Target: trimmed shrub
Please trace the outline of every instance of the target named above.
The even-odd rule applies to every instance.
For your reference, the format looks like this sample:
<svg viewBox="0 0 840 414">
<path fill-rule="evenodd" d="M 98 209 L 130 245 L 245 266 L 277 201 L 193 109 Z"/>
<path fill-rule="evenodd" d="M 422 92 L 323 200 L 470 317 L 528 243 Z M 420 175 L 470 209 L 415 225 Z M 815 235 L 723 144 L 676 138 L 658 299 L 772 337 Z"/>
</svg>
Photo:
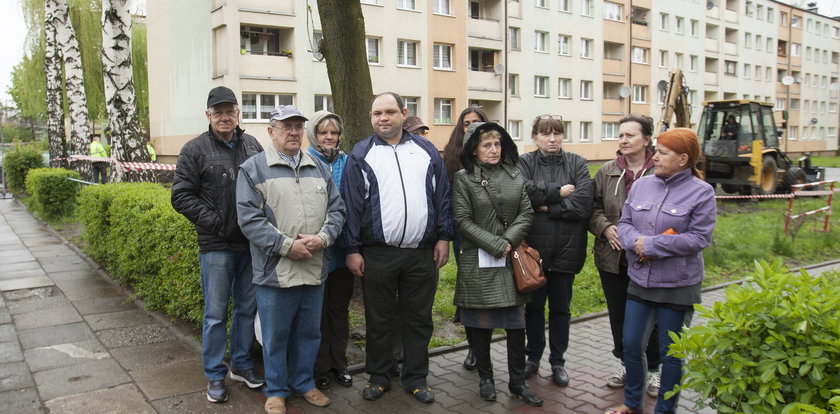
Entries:
<svg viewBox="0 0 840 414">
<path fill-rule="evenodd" d="M 80 175 L 75 171 L 59 168 L 37 168 L 29 170 L 25 181 L 27 193 L 30 197 L 29 207 L 41 218 L 48 221 L 53 221 L 65 217 L 71 217 L 75 209 L 79 187 L 79 183 L 66 179 L 70 178 L 79 179 Z"/>
<path fill-rule="evenodd" d="M 136 297 L 145 301 L 147 307 L 194 322 L 200 322 L 203 314 L 203 301 L 201 289 L 197 239 L 194 227 L 186 218 L 174 211 L 170 203 L 170 191 L 158 184 L 148 183 L 121 183 L 86 187 L 81 191 L 78 218 L 84 226 L 83 239 L 87 245 L 85 250 L 106 267 L 111 275 L 120 282 L 134 288 Z"/>
<path fill-rule="evenodd" d="M 674 342 L 669 353 L 686 359 L 686 371 L 681 388 L 693 389 L 701 394 L 699 405 L 707 404 L 721 413 L 815 413 L 840 412 L 840 318 L 840 274 L 833 272 L 813 277 L 803 270 L 797 274 L 787 273 L 778 260 L 770 266 L 765 262 L 756 263 L 756 271 L 746 283 L 726 288 L 726 301 L 717 303 L 710 309 L 697 305 L 699 317 L 709 319 L 705 326 L 696 326 L 684 331 L 682 337 L 670 332 Z"/>
<path fill-rule="evenodd" d="M 27 172 L 31 169 L 44 167 L 42 154 L 38 147 L 33 145 L 16 145 L 14 149 L 5 153 L 3 162 L 6 179 L 6 184 L 8 191 L 17 194 L 24 192 L 25 179 Z"/>
</svg>

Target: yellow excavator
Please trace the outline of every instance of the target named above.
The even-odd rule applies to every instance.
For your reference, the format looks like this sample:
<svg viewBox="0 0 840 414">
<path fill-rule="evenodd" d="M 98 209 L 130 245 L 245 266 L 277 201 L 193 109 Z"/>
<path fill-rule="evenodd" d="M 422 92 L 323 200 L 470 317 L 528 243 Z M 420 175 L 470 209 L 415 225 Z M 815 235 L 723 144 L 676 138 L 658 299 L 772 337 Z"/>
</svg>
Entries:
<svg viewBox="0 0 840 414">
<path fill-rule="evenodd" d="M 697 130 L 702 152 L 698 168 L 705 174 L 705 180 L 714 186 L 720 184 L 723 191 L 730 193 L 751 194 L 768 194 L 790 192 L 793 185 L 807 182 L 806 172 L 802 167 L 795 165 L 779 147 L 779 137 L 783 128 L 777 128 L 771 103 L 748 100 L 721 100 L 703 102 L 703 111 Z M 669 78 L 659 130 L 660 134 L 669 128 L 671 119 L 676 115 L 675 127 L 690 127 L 690 105 L 688 101 L 688 89 L 682 72 L 678 69 L 669 71 Z M 822 176 L 821 171 L 815 171 L 817 180 Z"/>
</svg>

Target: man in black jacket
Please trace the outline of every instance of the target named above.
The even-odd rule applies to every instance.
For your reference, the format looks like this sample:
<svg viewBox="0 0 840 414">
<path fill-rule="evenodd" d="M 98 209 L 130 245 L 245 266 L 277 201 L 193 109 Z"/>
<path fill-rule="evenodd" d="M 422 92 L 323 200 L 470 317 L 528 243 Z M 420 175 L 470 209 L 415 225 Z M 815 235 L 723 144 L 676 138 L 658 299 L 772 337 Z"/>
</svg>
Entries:
<svg viewBox="0 0 840 414">
<path fill-rule="evenodd" d="M 226 329 L 229 298 L 233 295 L 233 315 L 230 346 L 231 379 L 245 383 L 249 388 L 257 388 L 263 385 L 265 379 L 255 371 L 250 352 L 254 338 L 254 322 L 256 311 L 255 291 L 252 282 L 251 256 L 248 242 L 241 231 L 236 219 L 235 191 L 236 177 L 240 163 L 264 150 L 254 137 L 245 133 L 238 125 L 239 110 L 236 97 L 230 89 L 220 86 L 211 90 L 208 97 L 206 115 L 210 124 L 209 129 L 183 146 L 178 159 L 172 189 L 171 201 L 174 209 L 195 224 L 199 242 L 202 290 L 204 297 L 204 312 L 202 330 L 202 356 L 205 375 L 208 380 L 207 399 L 214 403 L 227 401 L 228 395 L 224 383 L 228 370 L 224 363 L 227 339 Z"/>
</svg>

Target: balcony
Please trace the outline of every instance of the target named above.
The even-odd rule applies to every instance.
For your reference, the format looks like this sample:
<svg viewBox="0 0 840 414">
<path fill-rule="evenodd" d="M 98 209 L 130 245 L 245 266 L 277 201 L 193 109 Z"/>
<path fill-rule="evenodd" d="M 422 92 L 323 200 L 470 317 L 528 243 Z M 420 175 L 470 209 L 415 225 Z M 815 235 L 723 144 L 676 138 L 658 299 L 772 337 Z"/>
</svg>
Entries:
<svg viewBox="0 0 840 414">
<path fill-rule="evenodd" d="M 623 109 L 625 101 L 620 99 L 611 99 L 604 98 L 602 101 L 602 114 L 624 114 Z"/>
<path fill-rule="evenodd" d="M 705 41 L 705 50 L 710 52 L 714 52 L 718 53 L 720 51 L 718 39 L 714 39 L 706 38 Z"/>
<path fill-rule="evenodd" d="M 715 72 L 705 72 L 704 75 L 704 83 L 705 85 L 716 86 L 718 85 L 719 78 L 719 74 Z"/>
<path fill-rule="evenodd" d="M 260 0 L 238 0 L 238 7 L 239 11 L 262 13 L 294 15 L 295 1 Z"/>
<path fill-rule="evenodd" d="M 711 9 L 707 9 L 706 12 L 706 17 L 717 19 L 720 19 L 720 8 L 716 3 Z"/>
<path fill-rule="evenodd" d="M 735 10 L 731 10 L 727 9 L 725 10 L 724 11 L 724 19 L 726 22 L 737 23 L 738 21 L 738 12 Z"/>
<path fill-rule="evenodd" d="M 501 22 L 495 19 L 483 18 L 470 18 L 467 23 L 468 32 L 468 36 L 472 38 L 493 40 L 496 41 L 502 41 L 503 39 Z"/>
<path fill-rule="evenodd" d="M 603 73 L 611 75 L 624 75 L 625 71 L 622 59 L 613 59 L 605 58 L 603 61 Z"/>
<path fill-rule="evenodd" d="M 632 24 L 631 33 L 632 37 L 637 39 L 650 40 L 651 37 L 649 25 L 644 21 L 637 20 L 633 20 Z"/>
<path fill-rule="evenodd" d="M 730 55 L 737 55 L 738 53 L 738 45 L 735 43 L 729 42 L 725 42 L 724 45 L 724 53 Z"/>
<path fill-rule="evenodd" d="M 502 98 L 496 94 L 501 94 L 503 89 L 502 80 L 502 76 L 496 74 L 492 72 L 470 71 L 467 76 L 467 85 L 470 92 L 470 96 L 479 99 L 499 99 Z M 487 92 L 485 93 L 474 93 L 476 92 Z"/>
<path fill-rule="evenodd" d="M 251 78 L 277 80 L 293 80 L 295 77 L 294 59 L 292 57 L 246 54 L 239 57 L 239 69 L 240 77 L 247 78 Z"/>
</svg>

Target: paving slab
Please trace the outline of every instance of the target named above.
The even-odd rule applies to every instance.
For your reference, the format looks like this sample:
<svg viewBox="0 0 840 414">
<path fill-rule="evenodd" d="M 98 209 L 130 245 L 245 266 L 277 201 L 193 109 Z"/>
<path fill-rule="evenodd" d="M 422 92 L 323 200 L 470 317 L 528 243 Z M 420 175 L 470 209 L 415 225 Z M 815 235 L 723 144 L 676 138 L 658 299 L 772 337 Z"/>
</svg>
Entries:
<svg viewBox="0 0 840 414">
<path fill-rule="evenodd" d="M 7 342 L 0 342 L 0 364 L 6 363 L 17 362 L 24 362 L 24 356 L 19 344 L 15 341 L 9 341 Z"/>
<path fill-rule="evenodd" d="M 40 400 L 34 387 L 17 390 L 4 392 L 0 393 L 0 413 L 29 414 L 41 414 L 42 412 Z"/>
<path fill-rule="evenodd" d="M 65 306 L 55 307 L 28 313 L 17 314 L 14 318 L 15 325 L 18 330 L 25 330 L 50 326 L 62 325 L 70 323 L 82 322 L 82 318 L 73 306 L 69 304 Z"/>
<path fill-rule="evenodd" d="M 51 327 L 38 328 L 19 332 L 18 334 L 21 344 L 24 349 L 29 349 L 53 345 L 96 339 L 94 334 L 85 323 L 81 322 Z"/>
<path fill-rule="evenodd" d="M 43 268 L 47 272 L 54 272 L 74 270 L 89 270 L 93 269 L 88 263 L 79 257 L 68 256 L 68 258 L 73 258 L 74 260 L 69 261 L 63 258 L 49 259 L 42 259 L 40 262 Z"/>
<path fill-rule="evenodd" d="M 130 300 L 125 297 L 108 297 L 104 298 L 78 300 L 73 302 L 80 314 L 85 315 L 123 311 L 139 309 Z"/>
<path fill-rule="evenodd" d="M 49 276 L 53 281 L 57 283 L 64 280 L 96 279 L 100 279 L 102 277 L 94 270 L 89 269 L 87 270 L 73 270 L 57 272 L 50 272 Z"/>
<path fill-rule="evenodd" d="M 195 358 L 198 355 L 179 341 L 169 341 L 164 342 L 118 348 L 110 350 L 112 356 L 126 369 L 130 371 L 145 369 L 149 367 L 164 365 L 179 361 Z"/>
<path fill-rule="evenodd" d="M 197 358 L 161 365 L 151 366 L 144 369 L 135 370 L 130 373 L 137 385 L 150 400 L 155 400 L 181 394 L 185 394 L 206 389 L 207 381 L 204 376 L 201 361 Z"/>
<path fill-rule="evenodd" d="M 43 295 L 33 296 L 32 295 L 13 300 L 11 299 L 7 300 L 7 307 L 12 315 L 19 315 L 48 309 L 72 306 L 72 303 L 63 296 L 60 292 L 50 287 L 35 289 L 42 291 Z M 23 292 L 18 291 L 13 293 Z"/>
<path fill-rule="evenodd" d="M 4 363 L 0 364 L 0 392 L 22 389 L 28 387 L 32 387 L 34 384 L 32 376 L 25 362 L 13 362 L 11 363 Z"/>
<path fill-rule="evenodd" d="M 28 278 L 43 276 L 46 276 L 46 272 L 39 266 L 30 265 L 33 263 L 37 264 L 37 262 L 24 262 L 16 264 L 25 264 L 33 268 L 13 271 L 4 271 L 0 272 L 0 281 L 4 280 L 8 280 Z"/>
<path fill-rule="evenodd" d="M 52 345 L 28 349 L 23 352 L 31 371 L 36 372 L 80 364 L 96 360 L 110 359 L 111 356 L 98 340 L 88 340 L 75 342 Z"/>
<path fill-rule="evenodd" d="M 5 250 L 0 252 L 0 263 L 9 264 L 19 263 L 24 262 L 32 262 L 36 259 L 25 249 L 11 249 L 9 250 Z"/>
<path fill-rule="evenodd" d="M 38 372 L 33 375 L 41 397 L 45 400 L 50 400 L 54 398 L 105 388 L 127 383 L 132 381 L 113 359 L 98 360 L 76 365 Z"/>
<path fill-rule="evenodd" d="M 45 276 L 37 276 L 5 280 L 0 281 L 0 291 L 11 291 L 50 286 L 54 284 L 53 281 L 44 275 Z"/>
<path fill-rule="evenodd" d="M 17 341 L 18 339 L 17 334 L 14 328 L 14 325 L 10 323 L 6 324 L 0 325 L 0 343 L 4 342 L 13 341 Z"/>
<path fill-rule="evenodd" d="M 125 384 L 116 387 L 92 391 L 53 399 L 45 402 L 46 407 L 51 414 L 58 414 L 62 413 L 73 414 L 86 412 L 99 413 L 116 413 L 151 414 L 155 413 L 154 408 L 146 402 L 143 396 L 134 384 Z"/>
<path fill-rule="evenodd" d="M 5 307 L 0 307 L 0 325 L 5 324 L 12 323 L 12 319 L 11 315 Z"/>
<path fill-rule="evenodd" d="M 74 301 L 103 298 L 116 297 L 124 297 L 121 291 L 108 282 L 103 280 L 87 279 L 79 280 L 63 281 L 64 286 L 60 286 L 61 290 L 69 300 Z"/>
<path fill-rule="evenodd" d="M 25 261 L 27 262 L 12 263 L 8 264 L 4 264 L 2 270 L 0 270 L 0 276 L 11 273 L 20 271 L 37 269 L 42 270 L 40 264 L 36 261 Z"/>
<path fill-rule="evenodd" d="M 116 348 L 176 340 L 175 336 L 165 327 L 158 324 L 145 325 L 122 328 L 117 328 L 97 331 L 96 334 L 105 346 L 109 348 Z"/>
<path fill-rule="evenodd" d="M 155 319 L 146 312 L 141 310 L 125 311 L 88 315 L 84 318 L 94 331 L 107 329 L 128 327 L 155 323 Z"/>
<path fill-rule="evenodd" d="M 152 401 L 152 405 L 156 408 L 157 412 L 163 414 L 190 414 L 199 412 L 207 414 L 264 414 L 263 404 L 255 401 L 251 396 L 247 395 L 243 392 L 236 392 L 231 389 L 229 400 L 223 404 L 215 404 L 208 402 L 204 391 L 175 396 Z M 287 414 L 294 414 L 295 411 L 287 410 Z M 297 412 L 303 412 L 299 410 Z"/>
</svg>

